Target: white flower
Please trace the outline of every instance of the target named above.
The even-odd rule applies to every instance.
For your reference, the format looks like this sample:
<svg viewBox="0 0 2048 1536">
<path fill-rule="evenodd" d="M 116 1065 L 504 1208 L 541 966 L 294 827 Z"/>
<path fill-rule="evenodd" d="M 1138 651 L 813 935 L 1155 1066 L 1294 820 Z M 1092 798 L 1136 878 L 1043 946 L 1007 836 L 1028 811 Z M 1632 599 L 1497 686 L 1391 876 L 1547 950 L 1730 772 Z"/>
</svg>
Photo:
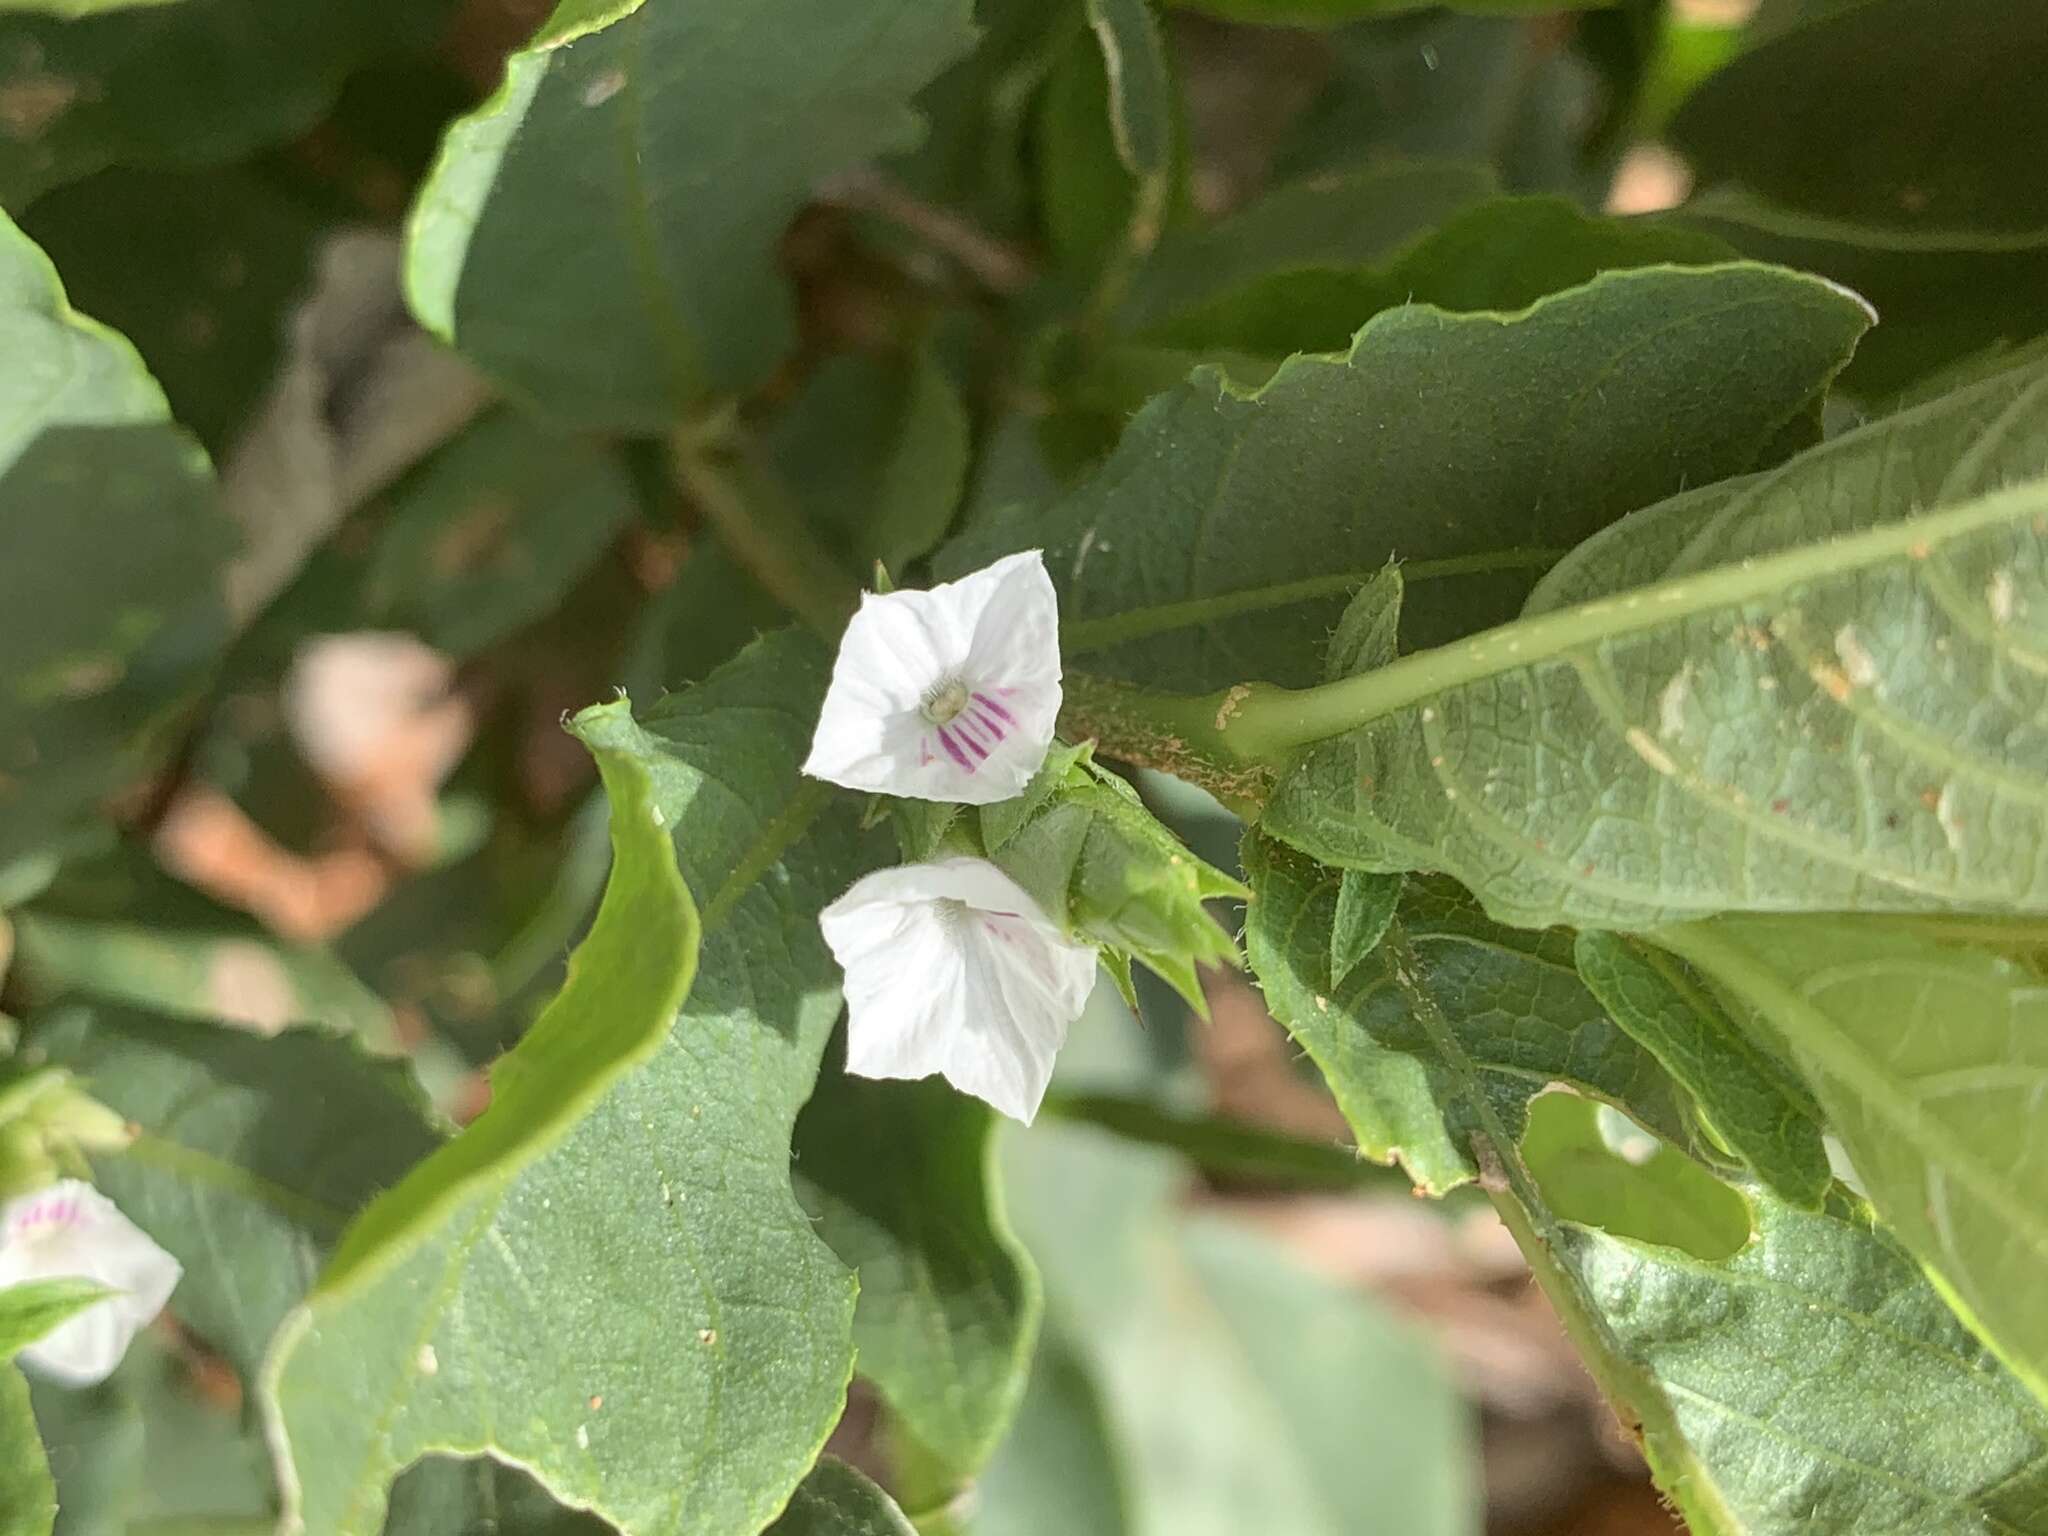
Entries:
<svg viewBox="0 0 2048 1536">
<path fill-rule="evenodd" d="M 978 857 L 957 857 L 880 871 L 861 880 L 820 914 L 824 937 L 846 974 L 849 1073 L 874 1078 L 920 1078 L 936 1073 L 1010 1117 L 1030 1123 L 1044 1095 L 1065 1030 L 1082 1011 L 1095 979 L 1096 950 L 1061 933 L 1027 893 L 996 866 Z"/>
<path fill-rule="evenodd" d="M 1039 551 L 1010 555 L 962 579 L 923 591 L 867 594 L 844 634 L 804 773 L 851 788 L 919 799 L 988 804 L 1020 793 L 1041 765 L 1051 744 L 1061 700 L 1057 599 Z"/>
<path fill-rule="evenodd" d="M 121 1361 L 134 1335 L 161 1311 L 182 1275 L 181 1266 L 92 1186 L 78 1180 L 66 1180 L 9 1202 L 0 1213 L 0 1288 L 31 1281 L 76 1277 L 97 1281 L 117 1292 L 79 1311 L 22 1352 L 21 1359 L 41 1375 L 68 1386 L 88 1386 L 104 1380 Z"/>
</svg>

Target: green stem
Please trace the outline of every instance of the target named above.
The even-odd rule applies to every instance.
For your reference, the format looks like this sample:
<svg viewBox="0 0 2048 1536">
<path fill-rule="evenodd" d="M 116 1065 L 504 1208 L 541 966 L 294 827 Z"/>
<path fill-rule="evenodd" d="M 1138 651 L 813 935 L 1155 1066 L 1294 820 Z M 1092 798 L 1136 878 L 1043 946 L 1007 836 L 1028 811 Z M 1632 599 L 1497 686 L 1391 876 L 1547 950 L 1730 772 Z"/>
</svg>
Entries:
<svg viewBox="0 0 2048 1536">
<path fill-rule="evenodd" d="M 858 605 L 861 587 L 816 536 L 778 476 L 753 447 L 734 432 L 711 434 L 691 423 L 674 434 L 671 455 L 676 481 L 730 554 L 771 595 L 824 637 L 835 640 Z"/>
</svg>

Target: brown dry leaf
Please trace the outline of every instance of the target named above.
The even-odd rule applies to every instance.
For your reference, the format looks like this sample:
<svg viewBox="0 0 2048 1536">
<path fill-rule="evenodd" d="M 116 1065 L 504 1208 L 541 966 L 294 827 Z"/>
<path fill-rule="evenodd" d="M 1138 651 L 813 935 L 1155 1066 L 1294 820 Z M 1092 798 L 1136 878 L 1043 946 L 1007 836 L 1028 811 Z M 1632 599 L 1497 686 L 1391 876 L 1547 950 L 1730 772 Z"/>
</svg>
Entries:
<svg viewBox="0 0 2048 1536">
<path fill-rule="evenodd" d="M 179 792 L 159 824 L 153 844 L 159 861 L 169 872 L 226 905 L 249 912 L 281 937 L 298 942 L 318 942 L 352 925 L 381 901 L 390 880 L 384 864 L 366 848 L 341 849 L 307 859 L 274 843 L 229 797 L 208 786 L 191 786 Z"/>
<path fill-rule="evenodd" d="M 468 701 L 453 690 L 454 662 L 411 635 L 395 633 L 361 632 L 317 637 L 301 645 L 285 683 L 284 714 L 295 746 L 344 806 L 357 816 L 376 844 L 406 864 L 418 865 L 430 860 L 438 841 L 437 790 L 468 746 L 476 724 Z"/>
</svg>

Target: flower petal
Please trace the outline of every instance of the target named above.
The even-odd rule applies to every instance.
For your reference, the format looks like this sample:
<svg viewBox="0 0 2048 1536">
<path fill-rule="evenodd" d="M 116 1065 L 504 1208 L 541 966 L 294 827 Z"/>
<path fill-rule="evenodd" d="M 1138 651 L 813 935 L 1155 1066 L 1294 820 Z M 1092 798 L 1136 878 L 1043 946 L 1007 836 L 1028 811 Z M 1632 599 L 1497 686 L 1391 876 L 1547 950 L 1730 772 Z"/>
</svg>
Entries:
<svg viewBox="0 0 2048 1536">
<path fill-rule="evenodd" d="M 821 914 L 821 929 L 845 973 L 849 1014 L 847 1071 L 863 1076 L 916 1078 L 936 1073 L 1013 1118 L 1029 1123 L 1042 1099 L 1067 1028 L 1084 1006 L 1096 974 L 1095 951 L 1061 934 L 1022 888 L 985 859 L 956 858 L 880 871 L 863 879 Z"/>
<path fill-rule="evenodd" d="M 72 1387 L 102 1382 L 118 1366 L 135 1334 L 162 1310 L 183 1274 L 180 1265 L 91 1185 L 68 1179 L 9 1203 L 0 1214 L 0 1285 L 74 1276 L 98 1281 L 118 1293 L 86 1308 L 22 1351 L 21 1360 L 43 1376 Z"/>
<path fill-rule="evenodd" d="M 986 804 L 1013 797 L 1029 783 L 1049 750 L 1061 701 L 1057 599 L 1037 550 L 1006 557 L 958 581 L 921 591 L 866 595 L 843 638 L 804 772 L 846 787 L 912 798 Z M 952 691 L 954 714 L 928 719 L 923 706 L 940 691 Z"/>
</svg>

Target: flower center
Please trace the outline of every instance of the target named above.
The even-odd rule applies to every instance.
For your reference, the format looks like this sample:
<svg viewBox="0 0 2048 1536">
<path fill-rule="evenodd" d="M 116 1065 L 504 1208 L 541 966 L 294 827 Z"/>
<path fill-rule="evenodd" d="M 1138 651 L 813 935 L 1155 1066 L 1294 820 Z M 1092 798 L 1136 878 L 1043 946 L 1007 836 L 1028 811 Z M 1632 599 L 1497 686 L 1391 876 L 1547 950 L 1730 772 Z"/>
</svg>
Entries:
<svg viewBox="0 0 2048 1536">
<path fill-rule="evenodd" d="M 965 710 L 971 698 L 971 692 L 965 683 L 956 677 L 944 681 L 926 692 L 920 706 L 920 713 L 931 724 L 941 726 L 949 724 Z"/>
<path fill-rule="evenodd" d="M 938 898 L 933 904 L 936 917 L 941 927 L 949 933 L 954 933 L 967 924 L 973 910 L 966 901 L 955 898 Z"/>
</svg>

